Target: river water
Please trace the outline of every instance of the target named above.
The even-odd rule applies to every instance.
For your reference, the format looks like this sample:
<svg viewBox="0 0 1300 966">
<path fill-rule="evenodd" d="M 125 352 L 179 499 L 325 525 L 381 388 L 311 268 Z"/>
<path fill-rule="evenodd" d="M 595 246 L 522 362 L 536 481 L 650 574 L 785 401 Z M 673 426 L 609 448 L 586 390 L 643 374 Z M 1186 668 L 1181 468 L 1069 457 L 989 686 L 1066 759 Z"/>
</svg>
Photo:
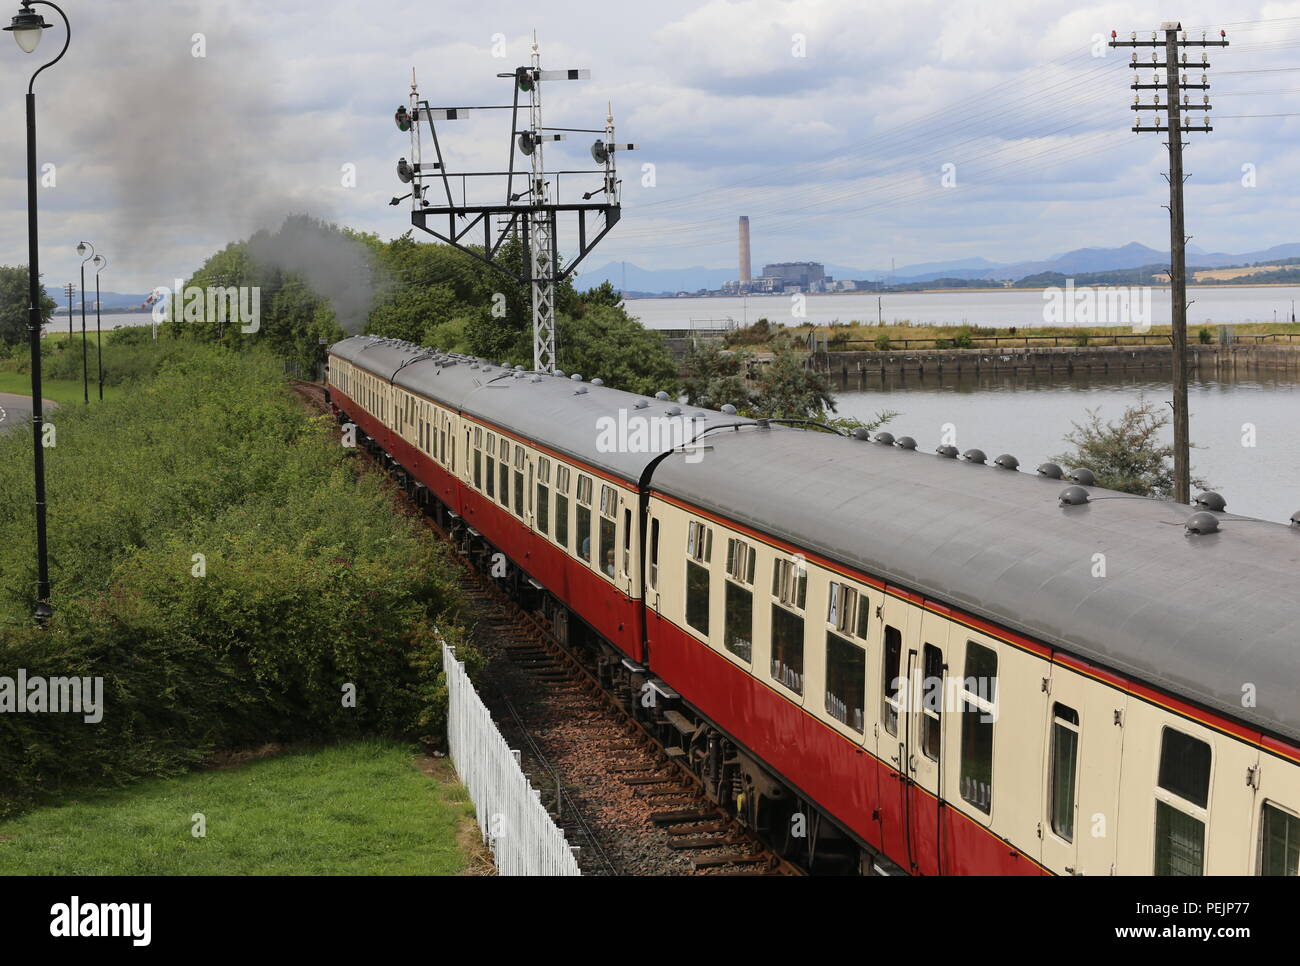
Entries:
<svg viewBox="0 0 1300 966">
<path fill-rule="evenodd" d="M 1172 398 L 1169 381 L 1152 380 L 1149 372 L 1127 376 L 944 375 L 887 380 L 874 389 L 837 393 L 838 414 L 866 419 L 885 409 L 900 413 L 885 427 L 896 436 L 913 435 L 920 448 L 931 452 L 938 446 L 945 423 L 953 424 L 959 450 L 977 446 L 991 459 L 1004 452 L 1018 457 L 1022 471 L 1033 472 L 1039 464 L 1072 449 L 1062 438 L 1095 407 L 1105 420 L 1115 420 L 1141 397 L 1161 403 Z M 1296 430 L 1296 417 L 1300 409 L 1300 384 L 1262 375 L 1249 379 L 1192 379 L 1189 390 L 1193 478 L 1202 478 L 1226 498 L 1229 511 L 1285 523 L 1300 506 L 1300 434 Z M 1242 445 L 1251 423 L 1255 445 Z M 1165 427 L 1165 441 L 1172 442 L 1172 427 Z"/>
<path fill-rule="evenodd" d="M 784 295 L 735 297 L 628 299 L 625 307 L 648 328 L 689 328 L 693 319 L 698 325 L 710 320 L 732 320 L 742 325 L 762 317 L 789 325 L 857 321 L 873 323 L 880 319 L 887 323 L 908 321 L 931 324 L 960 324 L 1029 327 L 1060 323 L 1045 321 L 1046 300 L 1043 291 L 1007 289 L 987 292 L 954 291 L 887 294 L 857 293 L 810 295 L 805 297 L 806 317 L 795 317 L 792 297 Z M 1295 303 L 1300 302 L 1300 286 L 1227 286 L 1191 287 L 1188 325 L 1227 323 L 1289 321 Z M 1169 289 L 1153 288 L 1150 295 L 1151 325 L 1168 325 L 1170 321 Z"/>
</svg>

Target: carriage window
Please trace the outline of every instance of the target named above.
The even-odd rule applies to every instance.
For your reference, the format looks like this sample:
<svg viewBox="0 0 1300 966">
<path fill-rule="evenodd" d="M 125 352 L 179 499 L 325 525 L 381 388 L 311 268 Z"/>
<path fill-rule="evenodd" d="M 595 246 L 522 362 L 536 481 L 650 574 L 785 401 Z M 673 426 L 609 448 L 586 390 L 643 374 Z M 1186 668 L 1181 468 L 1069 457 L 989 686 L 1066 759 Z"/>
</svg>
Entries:
<svg viewBox="0 0 1300 966">
<path fill-rule="evenodd" d="M 753 609 L 753 591 L 728 579 L 725 583 L 725 628 L 724 643 L 727 649 L 746 662 L 752 661 Z"/>
<path fill-rule="evenodd" d="M 590 477 L 579 474 L 577 484 L 577 496 L 578 504 L 576 512 L 576 538 L 578 556 L 589 564 L 591 560 L 591 540 L 592 518 L 591 508 L 592 490 L 592 481 Z"/>
<path fill-rule="evenodd" d="M 486 467 L 486 494 L 490 497 L 495 497 L 495 490 L 496 466 L 494 457 L 495 453 L 495 434 L 489 432 L 486 437 L 485 453 Z"/>
<path fill-rule="evenodd" d="M 556 466 L 555 500 L 555 529 L 554 538 L 556 543 L 568 550 L 569 546 L 569 499 L 568 495 L 570 475 L 569 467 L 561 466 Z"/>
<path fill-rule="evenodd" d="M 659 544 L 659 518 L 653 518 L 651 524 L 649 581 L 652 588 L 657 588 Z"/>
<path fill-rule="evenodd" d="M 525 455 L 523 447 L 517 445 L 515 449 L 514 496 L 514 506 L 516 514 L 523 518 L 525 512 L 524 497 L 524 478 L 523 469 L 525 462 Z"/>
<path fill-rule="evenodd" d="M 801 694 L 803 687 L 804 622 L 802 617 L 773 602 L 771 606 L 772 613 L 771 630 L 771 677 L 791 690 Z"/>
<path fill-rule="evenodd" d="M 543 457 L 537 460 L 536 505 L 536 528 L 545 535 L 549 532 L 549 497 L 550 461 Z"/>
<path fill-rule="evenodd" d="M 728 538 L 727 563 L 726 567 L 728 575 L 739 582 L 752 585 L 754 580 L 756 557 L 756 551 L 744 541 L 733 538 Z"/>
<path fill-rule="evenodd" d="M 1077 711 L 1057 702 L 1053 707 L 1049 784 L 1050 791 L 1049 814 L 1052 831 L 1067 842 L 1073 842 L 1074 819 L 1076 795 L 1077 763 L 1080 729 L 1079 717 Z"/>
<path fill-rule="evenodd" d="M 858 605 L 858 594 L 852 587 L 836 582 L 830 582 L 827 621 L 839 631 L 845 633 L 852 633 L 856 625 L 856 616 Z"/>
<path fill-rule="evenodd" d="M 613 487 L 602 486 L 600 496 L 599 545 L 599 563 L 602 571 L 607 577 L 614 578 L 616 565 L 615 554 L 617 494 Z"/>
<path fill-rule="evenodd" d="M 709 570 L 689 559 L 686 563 L 686 623 L 706 637 L 709 632 Z"/>
<path fill-rule="evenodd" d="M 1282 810 L 1268 801 L 1262 805 L 1261 822 L 1260 865 L 1259 874 L 1266 876 L 1296 876 L 1300 870 L 1300 817 Z"/>
<path fill-rule="evenodd" d="M 864 732 L 864 709 L 866 662 L 866 651 L 858 645 L 832 632 L 827 632 L 826 657 L 826 710 L 835 718 L 858 732 Z"/>
<path fill-rule="evenodd" d="M 502 456 L 499 462 L 499 500 L 503 507 L 510 509 L 510 469 L 508 445 L 503 439 L 501 449 Z"/>
<path fill-rule="evenodd" d="M 745 541 L 728 537 L 726 568 L 728 578 L 725 582 L 725 624 L 724 643 L 728 650 L 747 662 L 752 661 L 753 609 L 753 592 L 751 586 L 754 580 L 756 557 L 756 550 Z"/>
<path fill-rule="evenodd" d="M 967 641 L 962 700 L 960 791 L 962 798 L 985 813 L 991 812 L 993 739 L 997 675 L 997 654 L 990 648 Z"/>
<path fill-rule="evenodd" d="M 855 632 L 856 636 L 865 641 L 868 635 L 868 622 L 871 609 L 868 595 L 863 594 L 859 600 L 857 622 Z"/>
<path fill-rule="evenodd" d="M 1207 743 L 1170 728 L 1164 728 L 1162 735 L 1161 753 L 1156 798 L 1156 833 L 1154 874 L 1164 876 L 1199 876 L 1204 874 L 1205 809 L 1208 799 L 1211 764 L 1211 749 Z"/>
<path fill-rule="evenodd" d="M 707 564 L 711 561 L 712 529 L 696 521 L 689 521 L 688 528 L 687 555 L 698 562 Z"/>
<path fill-rule="evenodd" d="M 900 688 L 899 673 L 901 657 L 901 632 L 895 627 L 886 624 L 884 638 L 882 686 L 882 718 L 888 733 L 897 736 L 897 722 L 899 710 L 899 698 Z"/>
<path fill-rule="evenodd" d="M 630 555 L 632 526 L 632 518 L 630 508 L 625 508 L 623 518 L 624 533 L 622 567 L 625 574 L 631 574 L 631 559 Z"/>
<path fill-rule="evenodd" d="M 1158 783 L 1161 787 L 1202 808 L 1207 806 L 1210 776 L 1211 750 L 1209 744 L 1167 727 L 1163 733 L 1159 775 Z"/>
<path fill-rule="evenodd" d="M 778 559 L 774 565 L 772 594 L 783 603 L 801 610 L 805 607 L 807 575 L 806 565 L 802 557 L 788 560 Z"/>
<path fill-rule="evenodd" d="M 940 648 L 931 644 L 925 644 L 923 650 L 923 691 L 921 713 L 922 750 L 927 757 L 935 761 L 939 761 L 941 750 L 941 721 L 940 716 L 944 693 L 943 682 L 943 657 Z"/>
</svg>

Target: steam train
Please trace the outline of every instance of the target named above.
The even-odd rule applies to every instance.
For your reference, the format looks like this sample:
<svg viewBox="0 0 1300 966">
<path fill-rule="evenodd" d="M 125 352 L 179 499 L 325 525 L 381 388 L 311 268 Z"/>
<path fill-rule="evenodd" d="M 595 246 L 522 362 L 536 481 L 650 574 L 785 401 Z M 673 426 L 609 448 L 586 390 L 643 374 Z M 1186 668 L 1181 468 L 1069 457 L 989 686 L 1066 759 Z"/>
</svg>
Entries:
<svg viewBox="0 0 1300 966">
<path fill-rule="evenodd" d="M 1300 865 L 1300 615 L 1294 604 L 1300 555 L 1300 514 L 1286 527 L 1228 513 L 1215 494 L 1202 494 L 1200 509 L 1101 489 L 1084 469 L 1068 475 L 1050 463 L 1027 473 L 1007 454 L 990 461 L 981 451 L 923 453 L 909 437 L 818 432 L 618 391 L 575 375 L 533 373 L 389 339 L 353 336 L 329 348 L 328 393 L 335 413 L 396 464 L 425 505 L 463 540 L 504 556 L 520 589 L 535 593 L 561 635 L 585 653 L 724 805 L 787 856 L 814 871 L 889 874 L 1109 875 L 1296 874 Z"/>
</svg>

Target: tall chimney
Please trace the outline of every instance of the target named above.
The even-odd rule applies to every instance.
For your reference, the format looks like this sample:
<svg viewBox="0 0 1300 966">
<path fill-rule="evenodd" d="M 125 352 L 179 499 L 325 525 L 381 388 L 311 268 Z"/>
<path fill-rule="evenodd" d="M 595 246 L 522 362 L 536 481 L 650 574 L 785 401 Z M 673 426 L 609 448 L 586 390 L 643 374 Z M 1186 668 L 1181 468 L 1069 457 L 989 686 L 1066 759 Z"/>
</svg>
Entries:
<svg viewBox="0 0 1300 966">
<path fill-rule="evenodd" d="M 739 282 L 742 287 L 747 288 L 751 282 L 750 245 L 749 220 L 748 216 L 739 216 Z"/>
</svg>

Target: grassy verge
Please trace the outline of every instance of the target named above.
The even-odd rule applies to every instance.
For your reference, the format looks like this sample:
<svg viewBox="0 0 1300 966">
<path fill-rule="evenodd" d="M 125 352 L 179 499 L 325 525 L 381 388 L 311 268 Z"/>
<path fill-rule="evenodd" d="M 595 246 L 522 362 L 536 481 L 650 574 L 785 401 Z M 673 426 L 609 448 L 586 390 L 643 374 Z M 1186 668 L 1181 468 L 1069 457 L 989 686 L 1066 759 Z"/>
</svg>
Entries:
<svg viewBox="0 0 1300 966">
<path fill-rule="evenodd" d="M 83 386 L 81 380 L 42 379 L 42 394 L 44 398 L 61 404 L 84 403 Z M 0 393 L 10 393 L 27 396 L 31 396 L 31 376 L 27 373 L 8 370 L 0 370 Z M 121 386 L 106 385 L 104 391 L 104 400 L 117 399 L 124 391 Z M 90 395 L 92 403 L 98 402 L 98 388 L 97 381 L 92 381 L 90 388 Z"/>
<path fill-rule="evenodd" d="M 321 749 L 291 752 L 233 767 L 209 769 L 170 779 L 154 779 L 123 789 L 70 798 L 0 824 L 0 875 L 456 875 L 481 862 L 468 794 L 448 767 L 435 768 L 432 776 L 417 768 L 408 746 L 389 741 L 359 740 Z M 191 834 L 199 813 L 207 826 L 203 838 Z"/>
</svg>

